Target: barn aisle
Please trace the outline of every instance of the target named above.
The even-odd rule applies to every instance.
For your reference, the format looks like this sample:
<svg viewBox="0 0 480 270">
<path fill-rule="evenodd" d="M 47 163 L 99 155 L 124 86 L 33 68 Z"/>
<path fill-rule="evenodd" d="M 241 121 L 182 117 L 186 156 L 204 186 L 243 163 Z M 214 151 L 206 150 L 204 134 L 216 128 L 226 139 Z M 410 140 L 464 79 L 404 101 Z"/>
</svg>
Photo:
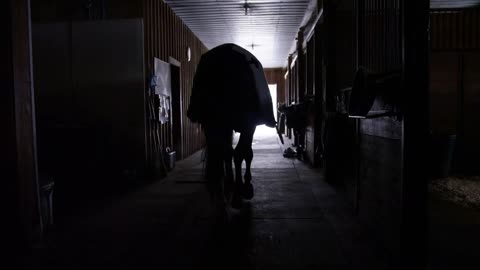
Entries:
<svg viewBox="0 0 480 270">
<path fill-rule="evenodd" d="M 367 267 L 361 269 L 381 269 L 383 256 L 367 238 L 342 198 L 324 182 L 321 170 L 310 168 L 299 160 L 282 157 L 283 147 L 272 129 L 259 129 L 254 139 L 254 157 L 252 168 L 255 197 L 249 202 L 245 202 L 242 209 L 235 212 L 230 225 L 220 229 L 214 226 L 214 220 L 202 177 L 202 151 L 178 163 L 174 171 L 165 179 L 140 188 L 123 197 L 111 201 L 92 212 L 73 218 L 52 234 L 49 246 L 38 249 L 31 257 L 24 260 L 25 264 L 41 261 L 43 266 L 58 269 L 84 269 L 88 267 L 115 269 L 208 269 L 220 267 L 224 269 L 351 269 L 355 267 Z"/>
</svg>

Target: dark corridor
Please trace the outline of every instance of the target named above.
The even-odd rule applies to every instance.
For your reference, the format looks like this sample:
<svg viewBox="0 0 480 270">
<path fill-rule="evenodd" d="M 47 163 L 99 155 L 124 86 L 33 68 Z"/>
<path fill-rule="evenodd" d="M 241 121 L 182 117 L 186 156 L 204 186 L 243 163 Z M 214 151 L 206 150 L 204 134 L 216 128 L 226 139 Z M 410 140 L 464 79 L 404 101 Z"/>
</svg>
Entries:
<svg viewBox="0 0 480 270">
<path fill-rule="evenodd" d="M 477 269 L 480 246 L 480 124 L 480 0 L 35 0 L 9 0 L 2 12 L 2 70 L 0 100 L 2 133 L 0 161 L 4 191 L 0 240 L 16 269 L 74 269 L 95 268 L 144 269 L 156 268 L 175 269 L 209 268 L 236 269 L 329 269 L 410 270 Z M 221 110 L 198 110 L 223 121 L 218 130 L 229 132 L 231 116 L 254 108 L 268 113 L 277 130 L 257 127 L 252 167 L 254 198 L 241 201 L 240 210 L 231 209 L 231 220 L 222 226 L 217 224 L 205 180 L 205 148 L 208 142 L 219 153 L 228 148 L 216 147 L 216 140 L 205 137 L 206 124 L 189 117 L 189 106 L 199 100 L 204 109 L 220 104 Z M 219 88 L 195 100 L 193 92 L 202 57 L 223 44 L 242 55 L 237 58 L 249 68 L 229 69 L 230 60 L 204 62 L 208 74 L 201 89 Z M 236 89 L 236 106 L 215 97 L 232 97 L 230 90 Z M 265 104 L 260 102 L 259 81 L 263 84 Z M 222 146 L 230 144 L 229 137 L 221 138 Z M 265 91 L 269 85 L 276 85 L 276 92 Z"/>
<path fill-rule="evenodd" d="M 368 238 L 342 197 L 323 180 L 321 170 L 309 168 L 306 164 L 294 158 L 282 157 L 283 148 L 272 128 L 265 134 L 256 136 L 254 142 L 255 159 L 252 166 L 253 182 L 256 192 L 254 199 L 244 203 L 242 208 L 234 213 L 232 223 L 224 227 L 216 227 L 211 207 L 202 176 L 203 165 L 201 151 L 178 163 L 176 169 L 163 181 L 144 186 L 128 194 L 102 204 L 81 215 L 64 219 L 58 226 L 60 230 L 52 234 L 45 250 L 38 250 L 38 257 L 28 258 L 24 262 L 39 266 L 43 269 L 70 269 L 102 268 L 115 269 L 282 269 L 355 269 L 382 269 L 387 255 L 379 248 L 379 244 Z"/>
</svg>

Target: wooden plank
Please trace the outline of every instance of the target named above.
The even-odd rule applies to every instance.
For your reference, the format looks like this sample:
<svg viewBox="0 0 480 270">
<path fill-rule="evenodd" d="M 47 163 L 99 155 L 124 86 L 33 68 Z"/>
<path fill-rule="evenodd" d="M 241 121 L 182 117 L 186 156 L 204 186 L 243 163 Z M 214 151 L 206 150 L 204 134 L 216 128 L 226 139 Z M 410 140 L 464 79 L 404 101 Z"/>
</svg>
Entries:
<svg viewBox="0 0 480 270">
<path fill-rule="evenodd" d="M 12 202 L 12 205 L 18 204 L 20 223 L 21 227 L 20 230 L 22 234 L 19 240 L 22 244 L 26 245 L 30 244 L 39 237 L 42 232 L 43 228 L 40 216 L 39 201 L 39 186 L 36 141 L 35 107 L 34 98 L 31 45 L 30 0 L 11 0 L 6 6 L 10 8 L 11 20 L 11 37 L 6 37 L 12 41 L 12 53 L 11 57 L 14 93 L 13 99 L 15 128 L 15 145 L 17 170 L 16 175 L 17 195 L 18 193 L 17 201 Z"/>
<path fill-rule="evenodd" d="M 479 33 L 480 23 L 479 13 L 480 9 L 475 7 L 475 9 L 453 10 L 448 12 L 444 11 L 431 11 L 431 38 L 432 50 L 438 51 L 443 50 L 451 50 L 449 51 L 460 50 L 471 51 L 480 49 Z"/>
<path fill-rule="evenodd" d="M 15 252 L 21 248 L 21 244 L 19 240 L 22 235 L 21 227 L 21 222 L 18 216 L 19 210 L 19 200 L 17 178 L 17 172 L 18 168 L 17 163 L 16 126 L 15 119 L 15 92 L 13 75 L 14 73 L 13 67 L 12 46 L 12 20 L 10 8 L 5 8 L 0 11 L 2 23 L 0 27 L 4 36 L 0 49 L 3 61 L 0 63 L 2 72 L 0 76 L 2 85 L 2 91 L 0 91 L 0 123 L 2 123 L 2 140 L 0 140 L 0 168 L 2 172 L 2 179 L 4 194 L 0 197 L 3 213 L 2 217 L 3 223 L 1 236 L 3 244 L 9 247 L 6 254 L 6 259 L 12 255 L 16 255 Z M 11 4 L 7 2 L 7 7 Z"/>
<path fill-rule="evenodd" d="M 447 133 L 452 134 L 456 133 L 458 124 L 457 121 L 457 105 L 460 78 L 459 69 L 459 56 L 455 53 L 440 53 L 436 52 L 431 54 L 430 69 L 430 89 L 431 97 L 430 101 L 431 127 L 432 131 L 436 133 Z"/>
<path fill-rule="evenodd" d="M 479 50 L 480 48 L 479 42 L 480 42 L 479 38 L 480 34 L 480 25 L 479 27 L 480 21 L 480 8 L 477 8 L 471 11 L 472 13 L 473 20 L 472 25 L 472 48 L 476 50 Z"/>
<path fill-rule="evenodd" d="M 462 65 L 464 94 L 463 99 L 463 132 L 464 130 L 463 136 L 467 150 L 470 154 L 468 158 L 472 164 L 478 164 L 479 159 L 478 154 L 480 151 L 480 143 L 478 139 L 480 135 L 480 128 L 478 124 L 477 125 L 480 105 L 480 52 L 471 53 L 465 54 L 463 65 Z M 471 167 L 476 167 L 474 171 L 479 172 L 478 165 Z M 471 161 L 475 160 L 475 162 Z"/>
<path fill-rule="evenodd" d="M 167 56 L 166 48 L 167 32 L 168 26 L 164 21 L 166 17 L 166 6 L 163 4 L 162 3 L 158 11 L 157 12 L 157 16 L 159 20 L 159 24 L 161 25 L 161 30 L 162 34 L 161 37 L 162 37 L 161 41 L 162 47 L 161 45 L 159 57 L 162 57 L 160 58 L 165 59 Z"/>
</svg>

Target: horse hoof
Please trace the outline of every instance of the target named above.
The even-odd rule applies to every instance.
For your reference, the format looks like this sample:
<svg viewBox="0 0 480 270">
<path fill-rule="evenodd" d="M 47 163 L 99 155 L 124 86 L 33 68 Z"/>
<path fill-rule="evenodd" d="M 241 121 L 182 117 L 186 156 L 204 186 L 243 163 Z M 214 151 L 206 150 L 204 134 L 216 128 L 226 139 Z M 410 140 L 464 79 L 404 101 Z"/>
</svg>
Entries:
<svg viewBox="0 0 480 270">
<path fill-rule="evenodd" d="M 248 200 L 253 198 L 254 194 L 253 186 L 250 182 L 248 183 L 243 184 L 242 189 L 242 197 Z"/>
</svg>

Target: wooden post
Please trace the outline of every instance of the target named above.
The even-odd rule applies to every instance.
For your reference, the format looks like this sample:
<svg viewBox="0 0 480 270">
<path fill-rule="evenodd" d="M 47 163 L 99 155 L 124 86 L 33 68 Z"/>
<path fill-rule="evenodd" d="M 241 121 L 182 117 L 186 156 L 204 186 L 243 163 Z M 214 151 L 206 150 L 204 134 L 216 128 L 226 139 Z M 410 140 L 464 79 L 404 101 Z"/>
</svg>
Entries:
<svg viewBox="0 0 480 270">
<path fill-rule="evenodd" d="M 355 1 L 356 19 L 356 65 L 357 69 L 361 66 L 363 66 L 365 61 L 364 57 L 365 29 L 365 0 L 357 0 Z"/>
<path fill-rule="evenodd" d="M 6 171 L 5 188 L 3 194 L 8 194 L 7 199 L 11 200 L 6 204 L 9 209 L 6 221 L 9 225 L 16 226 L 15 231 L 6 231 L 6 234 L 14 240 L 16 245 L 21 248 L 27 247 L 41 236 L 42 228 L 40 213 L 36 143 L 35 116 L 35 110 L 33 86 L 31 38 L 30 7 L 30 0 L 12 0 L 7 3 L 7 7 L 4 11 L 7 22 L 3 25 L 6 35 L 7 55 L 2 62 L 6 66 L 7 76 L 2 79 L 2 84 L 5 88 L 2 92 L 2 103 L 5 102 L 6 115 L 3 115 L 4 106 L 2 105 L 2 118 L 6 116 L 6 122 L 1 122 L 7 124 L 7 150 L 5 155 L 8 162 L 8 167 Z M 8 99 L 3 100 L 5 94 Z"/>
<path fill-rule="evenodd" d="M 364 49 L 364 33 L 365 25 L 364 27 L 365 5 L 365 0 L 355 0 L 354 5 L 356 25 L 355 34 L 355 47 L 356 53 L 355 66 L 357 70 L 364 65 L 363 61 L 364 61 L 363 53 Z M 360 188 L 361 160 L 361 143 L 360 145 L 361 134 L 360 130 L 361 124 L 360 119 L 355 119 L 355 151 L 354 155 L 355 163 L 355 176 L 354 187 L 355 191 L 354 200 L 354 209 L 356 214 L 358 215 L 360 210 L 360 200 L 361 192 Z"/>
<path fill-rule="evenodd" d="M 286 100 L 286 104 L 287 106 L 290 105 L 293 100 L 292 97 L 292 76 L 293 76 L 291 67 L 293 59 L 293 57 L 291 53 L 288 57 L 287 71 L 288 75 L 288 88 L 286 92 L 287 94 Z"/>
<path fill-rule="evenodd" d="M 453 165 L 455 170 L 460 171 L 464 170 L 470 166 L 465 160 L 465 146 L 464 142 L 465 126 L 465 116 L 464 112 L 465 98 L 465 87 L 464 83 L 465 77 L 465 53 L 460 53 L 458 57 L 458 79 L 457 102 L 456 130 L 456 144 L 455 149 L 457 157 L 460 157 L 460 161 L 458 161 Z"/>
<path fill-rule="evenodd" d="M 2 185 L 3 193 L 0 197 L 0 202 L 2 206 L 2 228 L 1 238 L 4 245 L 8 249 L 17 249 L 16 242 L 17 238 L 20 234 L 20 223 L 18 217 L 18 190 L 16 181 L 17 177 L 17 162 L 16 141 L 15 118 L 13 75 L 12 40 L 12 18 L 9 3 L 6 8 L 0 9 L 2 21 L 0 25 L 5 38 L 1 42 L 0 52 L 1 52 L 3 61 L 0 62 L 2 72 L 0 73 L 2 88 L 0 92 L 0 122 L 2 130 L 0 144 L 0 167 L 2 174 Z"/>
<path fill-rule="evenodd" d="M 404 83 L 402 99 L 404 116 L 402 142 L 403 154 L 403 173 L 401 241 L 401 253 L 399 269 L 426 269 L 427 249 L 427 217 L 428 211 L 427 206 L 428 170 L 427 147 L 429 132 L 429 45 L 428 37 L 429 7 L 429 0 L 402 0 L 402 55 Z"/>
<path fill-rule="evenodd" d="M 297 38 L 297 69 L 296 67 L 297 72 L 296 77 L 297 75 L 298 97 L 298 103 L 303 103 L 307 91 L 306 82 L 306 59 L 303 48 L 304 38 L 304 27 L 300 27 Z M 295 139 L 294 141 L 296 146 L 301 146 L 305 151 L 305 135 L 304 131 L 299 133 L 295 134 Z"/>
<path fill-rule="evenodd" d="M 292 96 L 293 96 L 293 90 L 292 92 L 293 86 L 293 79 L 294 75 L 292 71 L 291 64 L 292 66 L 293 57 L 291 53 L 288 58 L 287 70 L 288 76 L 288 88 L 286 92 L 287 93 L 286 102 L 286 106 L 289 106 L 292 102 L 294 100 Z M 286 129 L 286 134 L 290 140 L 292 137 L 292 130 L 289 128 Z"/>
<path fill-rule="evenodd" d="M 305 55 L 303 50 L 304 36 L 304 29 L 302 26 L 298 31 L 296 48 L 297 50 L 297 67 L 298 89 L 298 102 L 300 103 L 304 101 L 304 99 L 306 91 L 306 71 L 305 73 L 306 60 Z"/>
<path fill-rule="evenodd" d="M 336 106 L 335 95 L 337 94 L 336 71 L 337 67 L 336 58 L 336 48 L 337 44 L 335 43 L 336 39 L 336 11 L 335 2 L 332 0 L 323 0 L 324 16 L 324 32 L 323 36 L 325 41 L 324 49 L 325 53 L 324 57 L 325 67 L 325 77 L 324 77 L 326 88 L 325 86 L 326 94 L 326 104 L 325 102 L 327 112 L 336 112 Z"/>
</svg>

